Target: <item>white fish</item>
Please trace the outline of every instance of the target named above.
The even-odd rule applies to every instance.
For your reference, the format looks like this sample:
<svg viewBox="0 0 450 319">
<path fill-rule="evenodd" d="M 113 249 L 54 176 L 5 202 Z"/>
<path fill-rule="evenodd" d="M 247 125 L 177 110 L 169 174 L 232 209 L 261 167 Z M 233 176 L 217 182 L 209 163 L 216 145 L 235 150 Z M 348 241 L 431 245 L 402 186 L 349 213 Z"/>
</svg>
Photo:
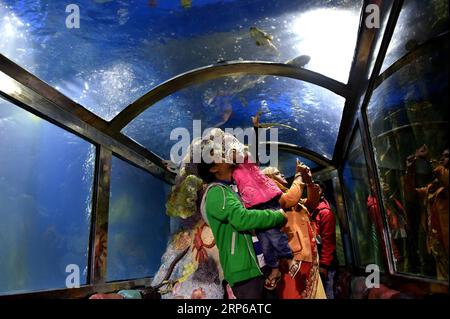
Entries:
<svg viewBox="0 0 450 319">
<path fill-rule="evenodd" d="M 267 33 L 256 27 L 250 27 L 250 34 L 252 38 L 256 41 L 256 45 L 259 46 L 266 46 L 271 48 L 279 54 L 278 48 L 273 44 L 273 36 Z"/>
</svg>

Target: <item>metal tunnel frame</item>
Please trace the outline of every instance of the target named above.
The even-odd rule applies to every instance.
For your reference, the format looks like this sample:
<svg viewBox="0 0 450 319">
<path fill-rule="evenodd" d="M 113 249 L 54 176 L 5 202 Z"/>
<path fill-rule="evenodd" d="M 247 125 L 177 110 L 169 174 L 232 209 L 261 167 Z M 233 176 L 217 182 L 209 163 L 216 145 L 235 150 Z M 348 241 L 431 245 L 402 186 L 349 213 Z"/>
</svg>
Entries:
<svg viewBox="0 0 450 319">
<path fill-rule="evenodd" d="M 342 96 L 346 99 L 332 161 L 312 151 L 293 144 L 277 143 L 280 149 L 303 156 L 314 161 L 323 166 L 325 175 L 331 170 L 337 170 L 342 185 L 342 167 L 349 149 L 353 132 L 359 127 L 361 131 L 363 146 L 368 163 L 369 176 L 377 181 L 377 200 L 381 203 L 381 192 L 368 127 L 368 121 L 365 112 L 373 90 L 377 86 L 390 74 L 413 58 L 415 53 L 425 49 L 428 44 L 423 45 L 396 62 L 381 75 L 379 73 L 399 15 L 403 4 L 403 0 L 364 0 L 359 24 L 357 41 L 348 83 L 344 84 L 312 71 L 280 63 L 257 61 L 231 61 L 203 67 L 181 74 L 159 85 L 129 105 L 110 122 L 106 121 L 64 95 L 51 86 L 0 54 L 0 76 L 10 83 L 0 83 L 0 95 L 17 105 L 93 143 L 97 148 L 91 225 L 88 284 L 77 289 L 63 289 L 2 296 L 2 298 L 73 298 L 86 296 L 94 292 L 103 292 L 151 284 L 149 278 L 106 283 L 106 265 L 100 263 L 100 255 L 107 252 L 107 245 L 99 251 L 95 249 L 100 236 L 100 220 L 108 221 L 108 215 L 111 162 L 113 154 L 169 183 L 173 182 L 174 174 L 166 168 L 162 158 L 120 132 L 131 121 L 158 101 L 181 89 L 200 83 L 225 76 L 247 74 L 283 76 L 316 84 Z M 371 4 L 376 4 L 381 8 L 380 15 L 388 18 L 385 30 L 367 28 L 365 21 L 367 14 L 364 9 Z M 406 279 L 422 286 L 430 284 L 443 285 L 441 282 L 399 274 L 395 272 L 390 251 L 385 251 L 388 257 L 387 274 L 393 281 Z M 384 238 L 388 238 L 388 227 L 384 217 Z M 12 92 L 5 90 L 6 84 L 18 89 Z M 356 273 L 365 271 L 354 265 L 350 265 Z M 390 250 L 388 239 L 386 250 Z M 380 205 L 384 215 L 384 206 Z M 373 61 L 376 61 L 371 71 Z M 444 37 L 448 40 L 448 34 Z"/>
<path fill-rule="evenodd" d="M 346 98 L 350 95 L 350 91 L 346 85 L 342 83 L 320 74 L 309 70 L 281 63 L 258 61 L 228 61 L 195 69 L 191 71 L 181 74 L 157 86 L 128 106 L 115 117 L 111 122 L 111 127 L 115 130 L 119 131 L 140 114 L 157 102 L 175 92 L 193 85 L 206 82 L 215 79 L 228 76 L 239 75 L 269 75 L 286 77 L 304 81 L 318 85 Z"/>
</svg>

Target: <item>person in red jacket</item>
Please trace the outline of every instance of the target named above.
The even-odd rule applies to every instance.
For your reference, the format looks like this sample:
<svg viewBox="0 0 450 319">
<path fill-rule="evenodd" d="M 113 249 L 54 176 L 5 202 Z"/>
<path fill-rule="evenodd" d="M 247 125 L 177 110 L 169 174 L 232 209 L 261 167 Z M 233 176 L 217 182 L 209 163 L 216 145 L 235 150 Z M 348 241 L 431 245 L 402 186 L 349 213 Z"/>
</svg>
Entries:
<svg viewBox="0 0 450 319">
<path fill-rule="evenodd" d="M 334 294 L 333 290 L 334 282 L 334 278 L 338 265 L 336 250 L 336 220 L 328 202 L 325 198 L 325 185 L 321 182 L 316 182 L 320 187 L 320 201 L 318 205 L 311 215 L 311 220 L 315 225 L 318 236 L 318 241 L 320 241 L 319 250 L 319 270 L 326 293 L 328 299 L 334 299 Z"/>
</svg>

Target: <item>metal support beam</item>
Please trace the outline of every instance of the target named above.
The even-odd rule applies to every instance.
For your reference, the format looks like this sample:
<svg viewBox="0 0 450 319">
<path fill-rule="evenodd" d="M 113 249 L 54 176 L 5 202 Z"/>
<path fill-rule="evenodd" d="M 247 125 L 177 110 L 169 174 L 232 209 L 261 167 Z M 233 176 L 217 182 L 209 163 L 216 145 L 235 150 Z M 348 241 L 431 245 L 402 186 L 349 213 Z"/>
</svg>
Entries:
<svg viewBox="0 0 450 319">
<path fill-rule="evenodd" d="M 366 23 L 367 14 L 364 8 L 371 4 L 375 4 L 380 7 L 380 16 L 382 17 L 381 26 L 386 18 L 389 6 L 393 1 L 383 0 L 365 0 L 363 7 L 358 34 L 357 43 L 352 65 L 350 72 L 348 86 L 352 94 L 346 101 L 344 108 L 338 136 L 333 157 L 333 161 L 338 168 L 342 162 L 344 153 L 349 142 L 356 119 L 356 115 L 359 109 L 360 101 L 367 89 L 371 63 L 375 58 L 377 45 L 381 39 L 380 28 L 367 28 Z M 393 26 L 389 20 L 384 33 L 389 32 L 395 27 L 395 22 Z M 392 21 L 392 13 L 397 13 L 395 3 L 399 1 L 394 1 L 389 18 Z M 373 72 L 377 71 L 374 66 Z"/>
<path fill-rule="evenodd" d="M 92 215 L 90 247 L 89 272 L 88 282 L 91 284 L 98 284 L 106 282 L 106 263 L 107 257 L 109 206 L 110 188 L 110 181 L 112 161 L 112 151 L 100 145 L 97 149 L 95 176 L 95 182 L 93 202 L 93 211 Z"/>
<path fill-rule="evenodd" d="M 37 92 L 17 81 L 1 71 L 0 75 L 2 82 L 0 86 L 0 95 L 4 97 L 8 100 L 32 113 L 37 115 L 56 125 L 61 127 L 97 145 L 102 145 L 107 147 L 117 154 L 127 159 L 156 176 L 171 184 L 174 178 L 174 174 L 165 168 L 161 158 L 151 152 L 124 135 L 118 132 L 113 132 L 108 128 L 105 127 L 97 121 L 92 123 L 86 122 L 83 116 L 67 110 L 67 105 L 62 106 L 53 102 L 46 97 L 46 92 Z M 1 58 L 0 54 L 0 69 L 2 69 Z M 63 96 L 66 100 L 71 101 L 71 100 Z"/>
<path fill-rule="evenodd" d="M 350 92 L 345 84 L 339 82 L 318 73 L 306 69 L 280 63 L 257 61 L 230 61 L 198 68 L 179 75 L 161 84 L 144 95 L 128 106 L 111 121 L 112 130 L 119 131 L 145 110 L 164 98 L 175 92 L 193 85 L 222 77 L 234 75 L 260 75 L 265 76 L 269 75 L 280 76 L 301 80 L 318 85 L 346 98 L 350 96 Z"/>
<path fill-rule="evenodd" d="M 25 293 L 4 295 L 0 296 L 0 300 L 5 301 L 9 300 L 14 301 L 18 300 L 43 299 L 73 299 L 86 298 L 95 293 L 109 293 L 118 291 L 124 289 L 134 289 L 138 287 L 146 287 L 150 286 L 152 279 L 150 278 L 139 279 L 102 284 L 81 286 L 80 288 L 69 288 L 52 290 L 38 291 Z"/>
<path fill-rule="evenodd" d="M 21 67 L 1 54 L 0 55 L 0 71 L 1 71 L 18 82 L 36 92 L 50 101 L 59 108 L 73 115 L 83 121 L 95 127 L 101 131 L 106 130 L 109 123 L 64 95 L 31 73 Z"/>
</svg>

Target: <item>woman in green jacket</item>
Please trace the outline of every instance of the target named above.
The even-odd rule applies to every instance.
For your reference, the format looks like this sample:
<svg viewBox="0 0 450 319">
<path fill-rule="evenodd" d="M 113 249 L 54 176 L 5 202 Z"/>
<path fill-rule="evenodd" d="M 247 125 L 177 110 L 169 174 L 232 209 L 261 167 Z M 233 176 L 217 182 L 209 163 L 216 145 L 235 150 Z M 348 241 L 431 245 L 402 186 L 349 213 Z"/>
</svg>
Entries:
<svg viewBox="0 0 450 319">
<path fill-rule="evenodd" d="M 200 177 L 209 184 L 201 203 L 201 209 L 204 220 L 209 224 L 214 235 L 219 252 L 219 256 L 225 279 L 232 288 L 233 292 L 237 299 L 263 299 L 264 278 L 259 267 L 253 244 L 251 231 L 258 229 L 264 229 L 282 226 L 286 221 L 286 214 L 281 210 L 277 211 L 269 210 L 250 210 L 245 208 L 238 195 L 231 187 L 234 164 L 224 163 L 199 163 L 198 170 Z"/>
</svg>

